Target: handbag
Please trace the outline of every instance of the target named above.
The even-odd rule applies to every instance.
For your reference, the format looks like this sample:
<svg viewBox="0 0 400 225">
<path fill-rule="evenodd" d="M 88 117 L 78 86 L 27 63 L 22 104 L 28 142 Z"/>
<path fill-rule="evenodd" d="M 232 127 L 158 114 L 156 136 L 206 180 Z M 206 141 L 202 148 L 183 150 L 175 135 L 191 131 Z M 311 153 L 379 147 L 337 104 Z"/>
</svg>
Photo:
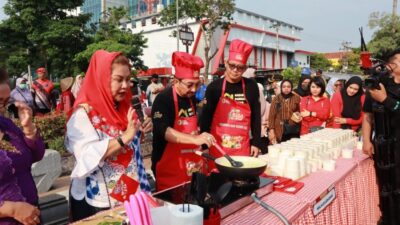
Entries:
<svg viewBox="0 0 400 225">
<path fill-rule="evenodd" d="M 284 120 L 283 127 L 283 135 L 299 135 L 300 133 L 300 124 L 294 123 L 296 124 L 291 124 L 286 120 L 285 122 Z"/>
</svg>

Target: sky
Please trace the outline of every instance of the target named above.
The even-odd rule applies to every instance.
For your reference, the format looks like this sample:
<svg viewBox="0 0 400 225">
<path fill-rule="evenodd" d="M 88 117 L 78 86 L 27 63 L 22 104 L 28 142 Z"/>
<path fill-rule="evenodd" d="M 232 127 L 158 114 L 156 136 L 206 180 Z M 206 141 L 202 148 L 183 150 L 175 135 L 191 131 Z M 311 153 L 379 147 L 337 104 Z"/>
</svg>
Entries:
<svg viewBox="0 0 400 225">
<path fill-rule="evenodd" d="M 342 41 L 350 41 L 352 47 L 360 47 L 360 37 L 358 28 L 363 26 L 365 41 L 368 42 L 371 38 L 373 31 L 368 28 L 369 15 L 374 11 L 392 13 L 392 0 L 236 0 L 236 6 L 240 8 L 289 23 L 303 28 L 300 38 L 302 40 L 296 44 L 296 49 L 311 51 L 326 52 L 340 51 Z"/>
<path fill-rule="evenodd" d="M 352 47 L 360 47 L 360 37 L 358 27 L 364 27 L 364 35 L 367 42 L 370 40 L 373 33 L 367 26 L 370 14 L 377 11 L 390 13 L 392 10 L 392 0 L 236 0 L 236 6 L 240 8 L 289 23 L 303 28 L 300 38 L 302 40 L 296 43 L 296 49 L 309 51 L 328 52 L 334 52 L 339 50 L 343 41 L 351 42 Z M 7 0 L 0 0 L 0 20 L 4 19 L 3 6 Z"/>
</svg>

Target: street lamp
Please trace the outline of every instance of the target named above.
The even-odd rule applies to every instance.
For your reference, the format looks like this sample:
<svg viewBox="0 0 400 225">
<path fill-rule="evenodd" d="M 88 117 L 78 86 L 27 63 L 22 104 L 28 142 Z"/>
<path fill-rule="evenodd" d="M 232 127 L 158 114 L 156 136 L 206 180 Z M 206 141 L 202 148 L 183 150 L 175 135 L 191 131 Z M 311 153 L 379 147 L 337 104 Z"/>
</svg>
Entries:
<svg viewBox="0 0 400 225">
<path fill-rule="evenodd" d="M 276 64 L 278 64 L 279 56 L 279 36 L 280 22 L 275 21 L 273 25 L 270 26 L 270 28 L 275 28 L 276 32 L 276 53 L 275 60 Z"/>
</svg>

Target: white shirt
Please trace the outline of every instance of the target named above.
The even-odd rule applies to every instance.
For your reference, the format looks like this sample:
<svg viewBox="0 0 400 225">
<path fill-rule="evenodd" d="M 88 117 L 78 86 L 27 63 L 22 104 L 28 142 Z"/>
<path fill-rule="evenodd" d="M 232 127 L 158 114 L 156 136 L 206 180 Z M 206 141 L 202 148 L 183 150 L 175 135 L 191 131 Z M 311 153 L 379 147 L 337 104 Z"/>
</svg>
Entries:
<svg viewBox="0 0 400 225">
<path fill-rule="evenodd" d="M 105 182 L 105 178 L 112 181 L 116 180 L 120 177 L 115 175 L 115 170 L 121 171 L 125 168 L 113 168 L 107 161 L 103 161 L 102 159 L 106 152 L 111 138 L 105 133 L 94 128 L 86 112 L 83 108 L 78 108 L 72 115 L 67 124 L 67 132 L 65 141 L 65 145 L 69 152 L 73 153 L 76 159 L 76 163 L 71 175 L 72 182 L 71 187 L 71 194 L 74 199 L 79 200 L 85 199 L 87 203 L 95 207 L 103 208 L 110 207 L 110 201 L 113 207 L 118 203 L 108 196 L 112 189 L 107 190 L 106 186 L 113 182 Z M 137 169 L 136 162 L 133 157 L 128 169 L 132 175 L 137 177 Z"/>
<path fill-rule="evenodd" d="M 158 88 L 159 89 L 165 87 L 160 83 L 153 83 L 153 82 L 149 85 L 148 86 L 146 92 L 146 94 L 149 99 L 151 103 L 152 104 L 153 104 L 155 99 L 158 94 L 159 93 L 153 94 L 154 90 Z"/>
</svg>

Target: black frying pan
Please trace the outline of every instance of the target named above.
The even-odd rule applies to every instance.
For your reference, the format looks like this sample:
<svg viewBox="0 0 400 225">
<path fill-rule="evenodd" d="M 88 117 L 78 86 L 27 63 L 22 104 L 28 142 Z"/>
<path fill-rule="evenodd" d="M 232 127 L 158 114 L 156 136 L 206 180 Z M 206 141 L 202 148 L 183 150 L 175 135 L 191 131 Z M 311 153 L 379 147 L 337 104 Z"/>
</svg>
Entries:
<svg viewBox="0 0 400 225">
<path fill-rule="evenodd" d="M 243 167 L 233 167 L 228 160 L 224 157 L 215 158 L 206 153 L 200 151 L 196 151 L 196 154 L 200 155 L 208 159 L 214 160 L 216 166 L 220 173 L 231 178 L 246 178 L 257 177 L 262 174 L 266 170 L 267 164 L 264 160 L 257 158 L 246 156 L 230 156 L 235 160 L 243 163 Z"/>
</svg>

